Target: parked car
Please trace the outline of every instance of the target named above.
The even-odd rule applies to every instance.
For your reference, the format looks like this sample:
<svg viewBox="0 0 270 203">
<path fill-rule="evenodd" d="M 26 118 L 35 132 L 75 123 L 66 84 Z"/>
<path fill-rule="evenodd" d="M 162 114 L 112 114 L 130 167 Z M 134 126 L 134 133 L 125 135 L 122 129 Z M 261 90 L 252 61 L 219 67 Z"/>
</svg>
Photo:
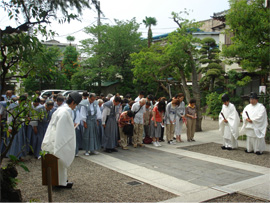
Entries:
<svg viewBox="0 0 270 203">
<path fill-rule="evenodd" d="M 60 92 L 64 97 L 68 97 L 68 95 L 72 92 L 76 91 L 77 92 L 81 95 L 83 94 L 84 90 L 65 90 L 67 91 Z"/>
<path fill-rule="evenodd" d="M 66 90 L 54 89 L 50 89 L 48 90 L 42 90 L 41 93 L 40 98 L 42 98 L 45 94 L 48 98 L 49 97 L 53 94 L 57 94 Z"/>
</svg>

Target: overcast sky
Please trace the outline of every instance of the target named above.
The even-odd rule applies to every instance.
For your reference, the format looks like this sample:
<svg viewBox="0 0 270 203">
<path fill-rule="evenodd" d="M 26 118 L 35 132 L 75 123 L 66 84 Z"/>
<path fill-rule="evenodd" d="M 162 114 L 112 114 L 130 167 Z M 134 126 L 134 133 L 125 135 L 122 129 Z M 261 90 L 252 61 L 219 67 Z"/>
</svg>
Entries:
<svg viewBox="0 0 270 203">
<path fill-rule="evenodd" d="M 135 17 L 137 22 L 141 23 L 145 16 L 150 17 L 155 17 L 157 20 L 157 25 L 152 28 L 154 36 L 170 32 L 178 28 L 171 18 L 171 11 L 178 12 L 183 11 L 185 8 L 191 10 L 190 15 L 186 17 L 198 21 L 210 19 L 214 12 L 220 12 L 229 9 L 229 4 L 228 0 L 100 0 L 101 9 L 104 14 L 103 18 L 100 22 L 114 25 L 114 19 L 123 20 L 129 20 Z M 83 28 L 92 24 L 97 24 L 97 12 L 93 6 L 93 10 L 84 10 L 82 18 L 82 22 L 73 21 L 69 24 L 60 25 L 55 22 L 51 24 L 51 29 L 56 31 L 60 35 L 54 39 L 66 44 L 66 36 L 71 35 L 76 38 L 75 42 L 79 44 L 79 41 L 91 37 L 83 32 Z M 0 19 L 0 28 L 4 29 L 10 22 L 1 10 Z M 143 37 L 147 37 L 147 27 L 146 29 L 143 23 L 140 27 L 139 31 L 143 33 Z"/>
</svg>

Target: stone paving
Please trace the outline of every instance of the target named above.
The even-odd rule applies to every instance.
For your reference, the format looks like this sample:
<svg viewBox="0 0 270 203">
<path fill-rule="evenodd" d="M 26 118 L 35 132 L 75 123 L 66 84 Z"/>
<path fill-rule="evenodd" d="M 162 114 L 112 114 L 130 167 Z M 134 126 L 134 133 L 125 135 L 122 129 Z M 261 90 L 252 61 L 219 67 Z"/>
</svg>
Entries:
<svg viewBox="0 0 270 203">
<path fill-rule="evenodd" d="M 265 167 L 250 164 L 189 151 L 179 148 L 181 147 L 212 142 L 218 143 L 222 143 L 222 139 L 217 129 L 211 131 L 196 133 L 195 138 L 197 142 L 186 142 L 175 145 L 169 145 L 166 143 L 162 143 L 162 147 L 155 147 L 152 145 L 148 145 L 144 148 L 137 148 L 129 147 L 129 150 L 123 150 L 119 149 L 119 152 L 110 154 L 104 153 L 94 156 L 85 156 L 80 152 L 81 157 L 113 170 L 172 193 L 176 194 L 178 197 L 166 201 L 171 202 L 199 202 L 204 201 L 235 192 L 239 192 L 270 201 L 270 169 Z M 246 141 L 239 141 L 239 146 L 244 147 Z M 270 151 L 270 147 L 268 144 L 266 151 Z"/>
</svg>

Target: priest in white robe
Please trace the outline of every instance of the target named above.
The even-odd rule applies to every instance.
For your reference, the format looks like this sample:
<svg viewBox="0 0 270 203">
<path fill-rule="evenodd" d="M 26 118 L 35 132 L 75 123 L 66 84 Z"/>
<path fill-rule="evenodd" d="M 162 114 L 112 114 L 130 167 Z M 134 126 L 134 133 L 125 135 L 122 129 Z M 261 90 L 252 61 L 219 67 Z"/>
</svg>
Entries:
<svg viewBox="0 0 270 203">
<path fill-rule="evenodd" d="M 82 98 L 78 92 L 72 92 L 66 102 L 68 105 L 63 106 L 55 111 L 52 117 L 46 132 L 44 139 L 42 143 L 42 150 L 46 151 L 55 156 L 59 158 L 58 163 L 58 169 L 59 185 L 60 187 L 71 188 L 73 183 L 67 181 L 67 169 L 71 164 L 75 156 L 76 137 L 72 115 L 72 113 L 75 108 L 80 102 Z"/>
<path fill-rule="evenodd" d="M 251 93 L 250 96 L 250 104 L 249 104 L 244 108 L 242 116 L 243 118 L 243 125 L 240 131 L 240 135 L 246 135 L 247 137 L 247 147 L 246 152 L 249 153 L 255 153 L 260 156 L 263 152 L 265 148 L 265 136 L 267 128 L 268 123 L 267 120 L 267 116 L 266 109 L 263 104 L 259 103 L 258 102 L 258 97 L 256 93 Z"/>
<path fill-rule="evenodd" d="M 235 107 L 232 103 L 229 102 L 229 96 L 225 93 L 222 97 L 222 103 L 223 101 L 222 109 L 219 115 L 219 131 L 220 131 L 223 138 L 223 145 L 221 148 L 225 150 L 225 149 L 230 150 L 235 149 L 239 146 L 238 145 L 237 139 L 239 135 L 239 131 L 238 128 L 240 123 L 240 119 Z"/>
</svg>

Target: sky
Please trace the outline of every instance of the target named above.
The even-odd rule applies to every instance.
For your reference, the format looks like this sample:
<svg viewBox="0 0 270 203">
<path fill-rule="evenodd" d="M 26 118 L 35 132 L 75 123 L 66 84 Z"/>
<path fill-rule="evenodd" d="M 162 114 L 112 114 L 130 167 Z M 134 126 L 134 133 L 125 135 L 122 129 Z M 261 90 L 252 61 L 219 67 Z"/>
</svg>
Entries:
<svg viewBox="0 0 270 203">
<path fill-rule="evenodd" d="M 153 36 L 159 35 L 171 32 L 177 28 L 176 23 L 170 18 L 173 11 L 178 13 L 186 8 L 189 12 L 189 16 L 184 17 L 198 21 L 210 19 L 213 13 L 223 11 L 229 9 L 229 4 L 228 0 L 100 0 L 101 11 L 102 11 L 104 15 L 100 21 L 104 24 L 114 25 L 114 19 L 123 20 L 130 20 L 135 17 L 137 22 L 141 23 L 139 32 L 142 32 L 143 37 L 147 37 L 147 29 L 142 22 L 145 17 L 155 17 L 157 21 L 157 25 L 152 27 Z M 81 18 L 81 22 L 77 21 L 73 21 L 69 24 L 58 24 L 57 22 L 53 22 L 49 28 L 55 31 L 59 34 L 53 38 L 63 43 L 67 43 L 66 36 L 71 35 L 75 37 L 75 43 L 79 44 L 80 41 L 92 37 L 83 32 L 83 28 L 90 25 L 97 24 L 97 12 L 93 5 L 92 10 L 85 9 Z M 3 29 L 11 23 L 5 14 L 1 10 L 0 19 L 0 28 Z M 39 38 L 45 40 L 45 38 Z"/>
</svg>

